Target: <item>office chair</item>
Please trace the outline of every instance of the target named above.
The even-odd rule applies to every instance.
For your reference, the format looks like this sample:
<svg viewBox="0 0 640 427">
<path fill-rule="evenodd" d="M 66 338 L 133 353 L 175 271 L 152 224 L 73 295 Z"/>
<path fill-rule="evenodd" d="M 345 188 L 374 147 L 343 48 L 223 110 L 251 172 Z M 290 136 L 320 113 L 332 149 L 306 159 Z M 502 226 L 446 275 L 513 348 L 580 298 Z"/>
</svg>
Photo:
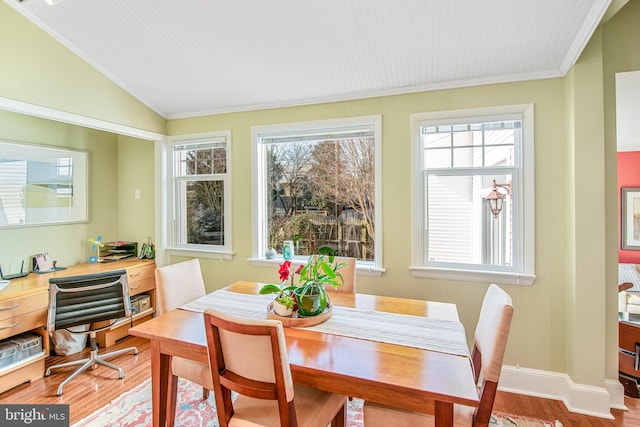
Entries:
<svg viewBox="0 0 640 427">
<path fill-rule="evenodd" d="M 124 373 L 121 368 L 104 360 L 130 352 L 137 356 L 138 352 L 137 347 L 131 347 L 99 355 L 96 339 L 96 332 L 109 327 L 121 318 L 131 318 L 131 311 L 126 270 L 113 271 L 83 275 L 55 278 L 49 279 L 49 296 L 47 330 L 51 336 L 55 330 L 65 329 L 76 326 L 96 323 L 110 320 L 112 323 L 104 327 L 90 329 L 84 333 L 89 335 L 90 341 L 90 357 L 84 359 L 67 362 L 51 366 L 45 371 L 45 376 L 49 376 L 52 369 L 82 365 L 60 384 L 57 391 L 58 396 L 63 395 L 63 387 L 74 378 L 90 367 L 94 370 L 98 364 L 106 366 L 119 372 L 119 379 L 124 378 Z"/>
</svg>

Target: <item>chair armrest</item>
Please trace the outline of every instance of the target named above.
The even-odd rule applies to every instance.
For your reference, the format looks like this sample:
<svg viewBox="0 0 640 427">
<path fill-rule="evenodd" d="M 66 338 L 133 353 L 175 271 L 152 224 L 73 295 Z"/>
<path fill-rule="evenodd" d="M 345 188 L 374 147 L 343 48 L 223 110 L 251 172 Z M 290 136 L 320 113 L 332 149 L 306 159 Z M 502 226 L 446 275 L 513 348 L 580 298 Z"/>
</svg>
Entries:
<svg viewBox="0 0 640 427">
<path fill-rule="evenodd" d="M 629 282 L 625 282 L 618 285 L 618 292 L 626 291 L 627 290 L 633 287 L 633 284 Z"/>
</svg>

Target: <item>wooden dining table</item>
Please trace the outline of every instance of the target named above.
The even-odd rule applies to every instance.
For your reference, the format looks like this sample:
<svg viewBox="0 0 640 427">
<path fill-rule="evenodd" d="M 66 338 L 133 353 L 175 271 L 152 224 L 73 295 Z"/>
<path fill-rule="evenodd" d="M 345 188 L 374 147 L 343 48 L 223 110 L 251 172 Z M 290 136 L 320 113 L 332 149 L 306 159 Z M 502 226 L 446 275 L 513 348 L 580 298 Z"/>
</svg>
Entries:
<svg viewBox="0 0 640 427">
<path fill-rule="evenodd" d="M 453 404 L 479 407 L 479 400 L 469 357 L 384 342 L 318 332 L 304 328 L 285 327 L 286 345 L 294 383 L 413 411 L 435 414 L 436 426 L 453 426 Z M 154 427 L 165 426 L 171 358 L 177 356 L 208 363 L 203 313 L 176 308 L 129 329 L 129 334 L 149 339 L 151 350 L 152 412 Z M 331 303 L 337 306 L 427 317 L 435 319 L 459 321 L 455 304 L 392 297 L 331 292 Z M 262 284 L 254 282 L 238 281 L 226 287 L 225 290 L 246 294 L 257 294 Z"/>
</svg>

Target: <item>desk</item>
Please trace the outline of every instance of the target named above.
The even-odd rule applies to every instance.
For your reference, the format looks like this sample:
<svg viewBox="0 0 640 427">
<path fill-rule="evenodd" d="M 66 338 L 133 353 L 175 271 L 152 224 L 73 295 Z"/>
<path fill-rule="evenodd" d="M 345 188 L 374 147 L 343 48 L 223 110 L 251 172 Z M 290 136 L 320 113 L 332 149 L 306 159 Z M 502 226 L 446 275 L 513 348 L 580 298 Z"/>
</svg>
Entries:
<svg viewBox="0 0 640 427">
<path fill-rule="evenodd" d="M 49 283 L 49 278 L 96 273 L 126 268 L 129 284 L 130 294 L 147 293 L 151 295 L 151 309 L 134 317 L 134 324 L 150 319 L 154 315 L 155 299 L 155 280 L 154 276 L 155 262 L 134 258 L 108 263 L 84 264 L 74 265 L 62 270 L 42 274 L 32 273 L 27 276 L 11 280 L 10 284 L 0 292 L 0 339 L 8 338 L 27 331 L 37 333 L 42 336 L 43 350 L 41 355 L 0 369 L 0 393 L 25 382 L 32 381 L 41 378 L 44 373 L 44 359 L 50 353 L 49 335 L 45 329 L 47 318 Z M 127 335 L 129 323 L 125 321 L 115 325 L 107 330 L 100 331 L 97 338 L 99 345 L 106 347 L 112 345 L 117 339 Z"/>
<path fill-rule="evenodd" d="M 453 403 L 477 407 L 479 402 L 469 358 L 408 347 L 309 331 L 301 328 L 285 328 L 288 356 L 295 383 L 415 411 L 435 413 L 437 426 L 453 426 Z M 164 426 L 166 421 L 167 389 L 172 355 L 208 363 L 203 317 L 201 313 L 176 309 L 130 329 L 129 334 L 149 339 L 151 349 L 153 427 Z M 451 304 L 358 294 L 331 293 L 331 302 L 336 305 L 453 320 L 458 320 L 456 306 Z M 251 282 L 237 282 L 224 289 L 242 293 L 257 293 L 262 284 Z"/>
</svg>

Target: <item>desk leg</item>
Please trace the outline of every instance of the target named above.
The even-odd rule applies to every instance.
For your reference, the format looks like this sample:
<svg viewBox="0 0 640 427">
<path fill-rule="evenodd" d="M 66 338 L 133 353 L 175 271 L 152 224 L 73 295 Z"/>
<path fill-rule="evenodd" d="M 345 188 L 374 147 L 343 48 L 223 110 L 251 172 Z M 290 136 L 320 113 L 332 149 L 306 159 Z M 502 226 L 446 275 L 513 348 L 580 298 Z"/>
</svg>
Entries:
<svg viewBox="0 0 640 427">
<path fill-rule="evenodd" d="M 153 427 L 164 427 L 166 424 L 167 408 L 168 386 L 168 378 L 170 371 L 171 356 L 160 353 L 160 343 L 156 340 L 151 340 L 151 365 L 152 387 L 152 413 Z"/>
<path fill-rule="evenodd" d="M 438 427 L 453 426 L 453 403 L 448 402 L 435 401 L 435 426 Z"/>
</svg>

